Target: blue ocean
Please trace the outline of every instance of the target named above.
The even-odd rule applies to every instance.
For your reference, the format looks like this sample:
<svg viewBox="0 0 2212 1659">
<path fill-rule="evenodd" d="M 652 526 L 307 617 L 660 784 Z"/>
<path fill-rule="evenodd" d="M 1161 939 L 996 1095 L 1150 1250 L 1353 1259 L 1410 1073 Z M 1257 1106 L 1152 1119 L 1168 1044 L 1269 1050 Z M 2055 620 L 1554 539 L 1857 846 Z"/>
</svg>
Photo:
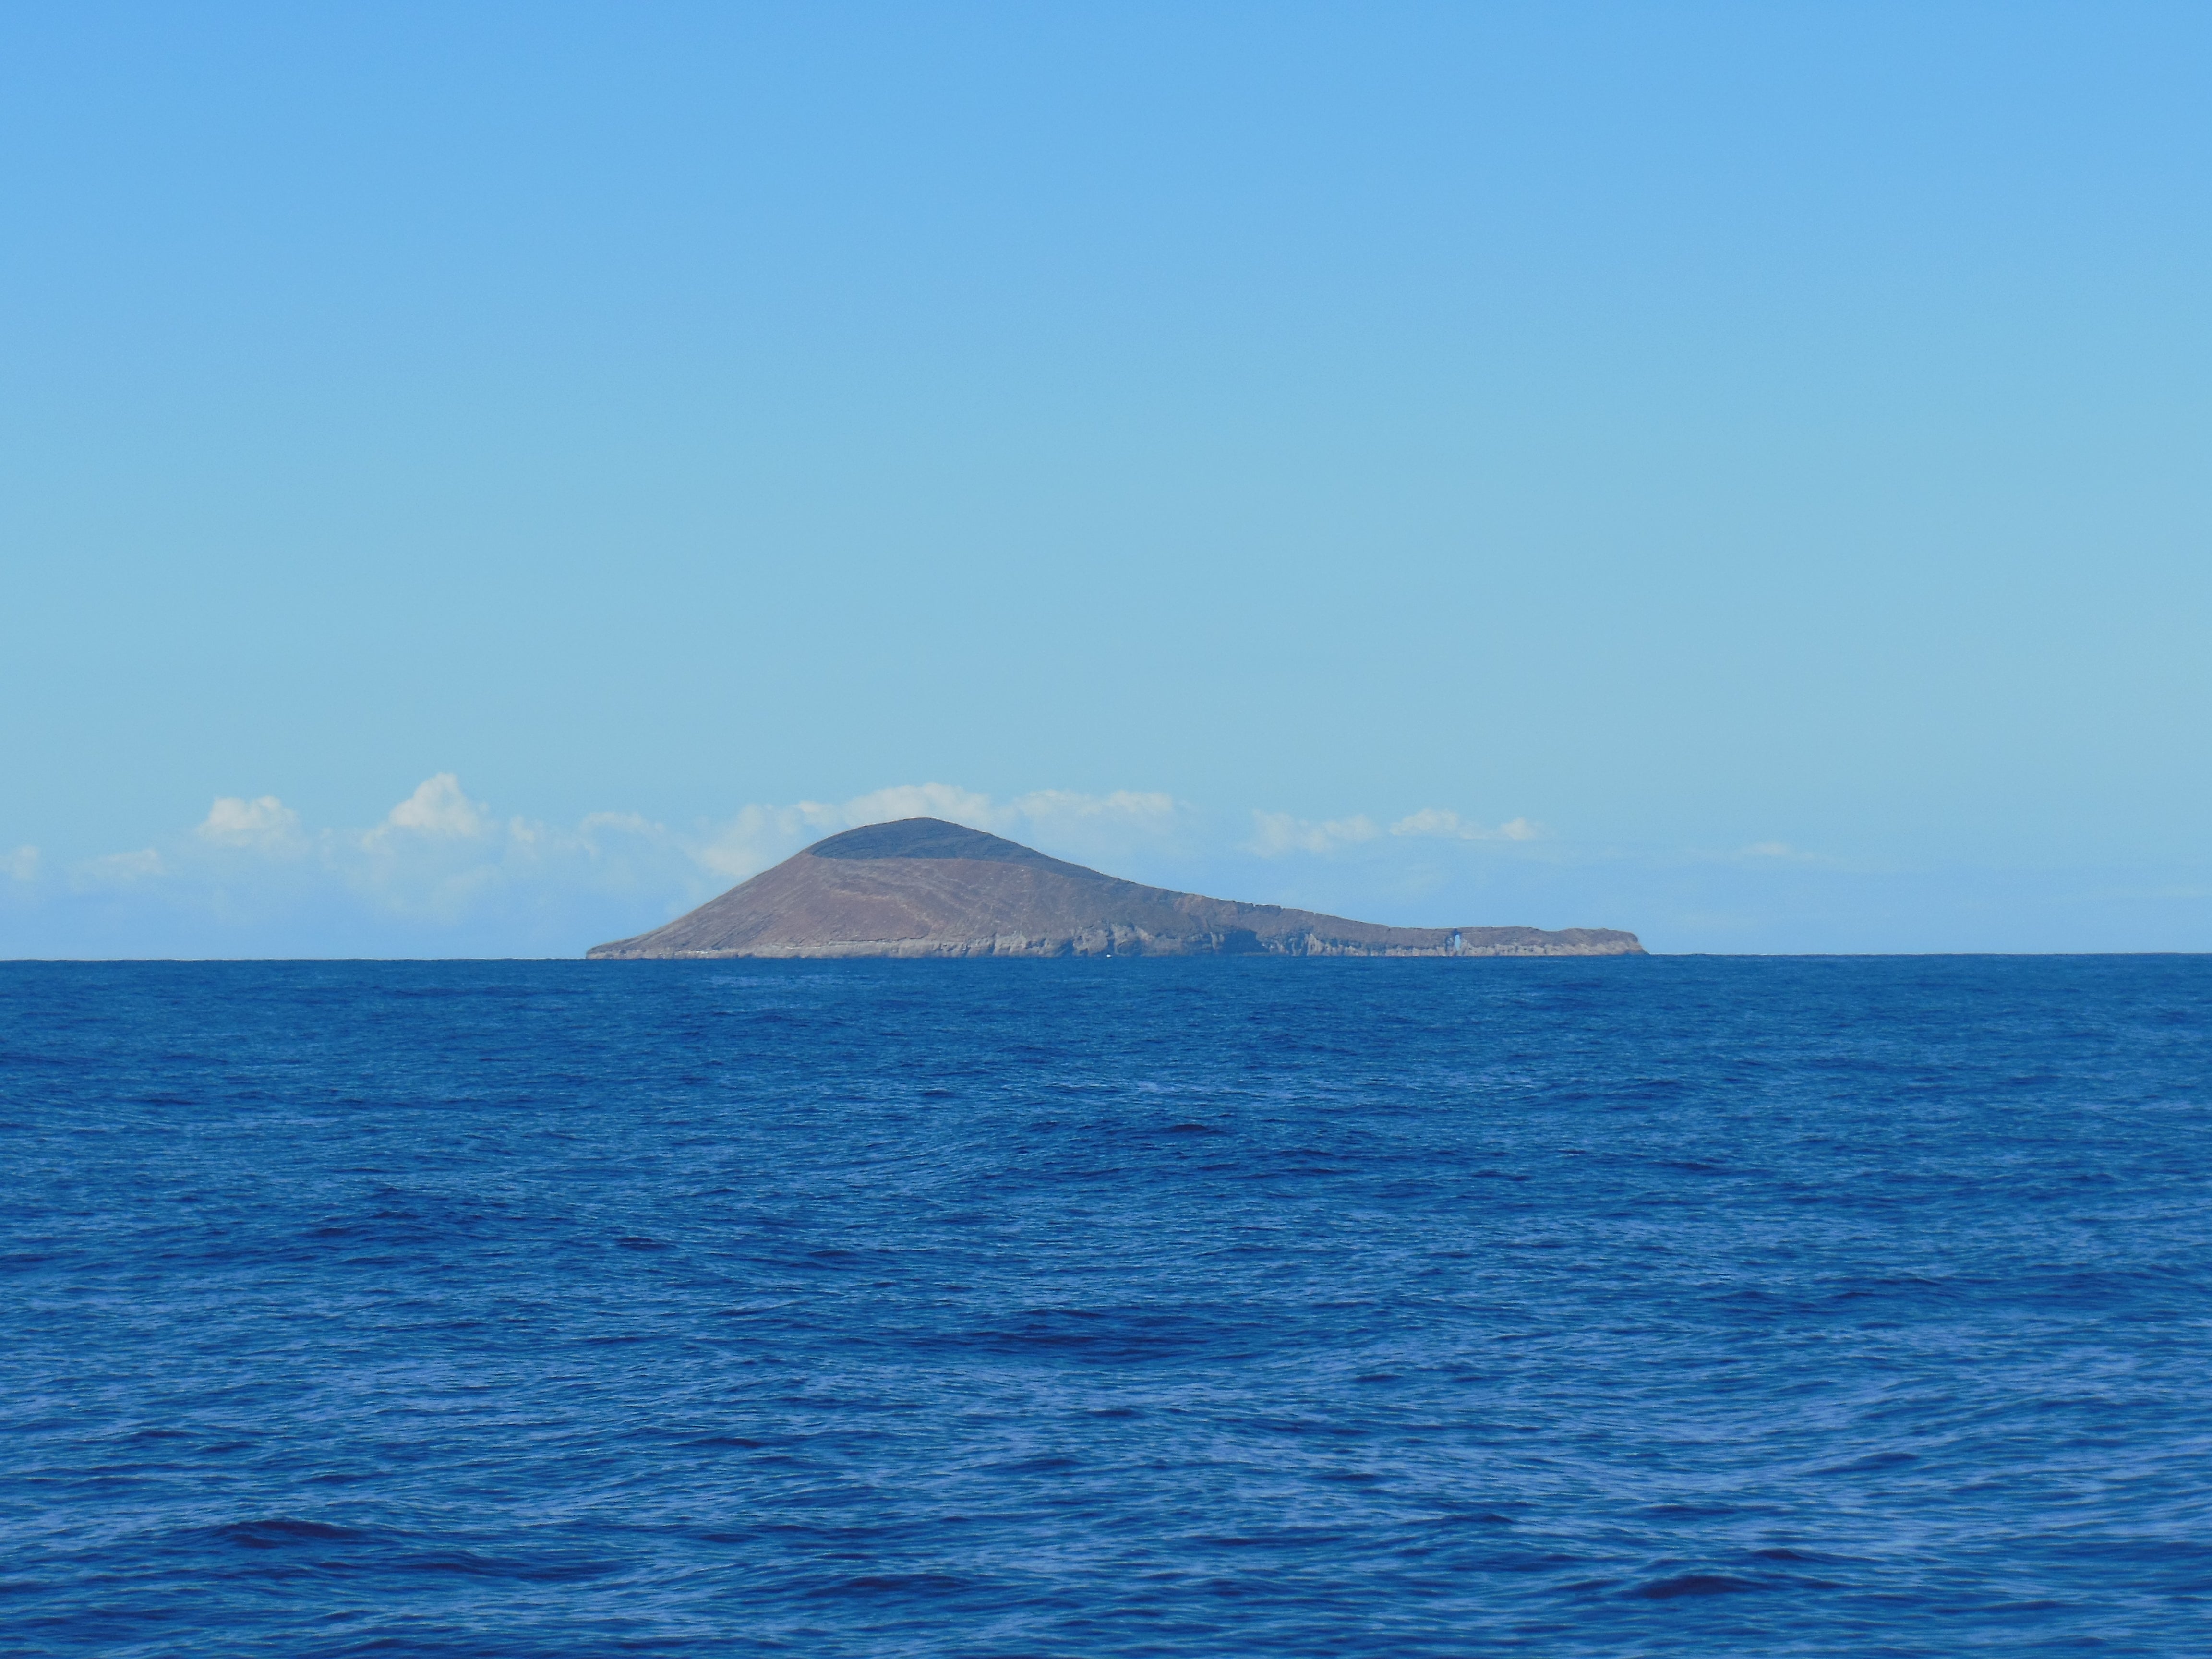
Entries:
<svg viewBox="0 0 2212 1659">
<path fill-rule="evenodd" d="M 1234 1656 L 2200 1654 L 2212 1651 L 2212 957 L 1613 960 L 0 964 L 0 1652 L 44 1656 Z"/>
</svg>

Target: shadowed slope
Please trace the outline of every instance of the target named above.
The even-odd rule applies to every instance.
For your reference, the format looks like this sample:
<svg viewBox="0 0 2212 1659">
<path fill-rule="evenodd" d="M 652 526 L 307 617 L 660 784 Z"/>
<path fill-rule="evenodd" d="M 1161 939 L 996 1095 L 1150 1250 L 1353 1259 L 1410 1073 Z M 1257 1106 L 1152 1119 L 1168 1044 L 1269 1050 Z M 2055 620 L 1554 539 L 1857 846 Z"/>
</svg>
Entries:
<svg viewBox="0 0 2212 1659">
<path fill-rule="evenodd" d="M 1395 928 L 1273 906 L 1247 904 L 1133 884 L 1042 854 L 1000 837 L 932 818 L 866 826 L 830 837 L 658 930 L 591 950 L 592 958 L 1036 956 L 1255 953 L 1357 956 L 1546 955 L 1574 956 L 1642 954 L 1634 934 L 1610 930 L 1542 931 L 1527 927 Z"/>
</svg>

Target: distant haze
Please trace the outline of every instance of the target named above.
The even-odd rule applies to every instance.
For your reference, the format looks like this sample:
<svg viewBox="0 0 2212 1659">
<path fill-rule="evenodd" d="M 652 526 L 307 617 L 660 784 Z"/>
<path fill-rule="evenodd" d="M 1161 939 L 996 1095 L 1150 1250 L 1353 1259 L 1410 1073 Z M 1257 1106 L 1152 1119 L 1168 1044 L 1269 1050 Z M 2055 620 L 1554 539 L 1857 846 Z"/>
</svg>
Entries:
<svg viewBox="0 0 2212 1659">
<path fill-rule="evenodd" d="M 526 6 L 289 7 L 17 6 L 0 20 L 0 955 L 565 953 L 653 927 L 836 829 L 926 812 L 1151 884 L 1389 921 L 1624 927 L 1662 951 L 2212 949 L 2212 13 L 2197 5 Z"/>
</svg>

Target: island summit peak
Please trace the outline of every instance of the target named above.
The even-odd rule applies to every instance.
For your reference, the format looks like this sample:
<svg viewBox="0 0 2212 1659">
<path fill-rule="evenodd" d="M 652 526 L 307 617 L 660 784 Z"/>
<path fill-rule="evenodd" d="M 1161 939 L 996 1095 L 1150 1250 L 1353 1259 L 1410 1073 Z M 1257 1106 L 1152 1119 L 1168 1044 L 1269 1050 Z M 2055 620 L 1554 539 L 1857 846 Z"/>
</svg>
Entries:
<svg viewBox="0 0 2212 1659">
<path fill-rule="evenodd" d="M 1032 848 L 987 832 L 933 817 L 914 817 L 866 825 L 834 835 L 804 849 L 806 857 L 853 860 L 926 859 L 1020 862 L 1056 866 L 1069 871 L 1081 871 L 1084 867 L 1061 862 Z"/>
</svg>

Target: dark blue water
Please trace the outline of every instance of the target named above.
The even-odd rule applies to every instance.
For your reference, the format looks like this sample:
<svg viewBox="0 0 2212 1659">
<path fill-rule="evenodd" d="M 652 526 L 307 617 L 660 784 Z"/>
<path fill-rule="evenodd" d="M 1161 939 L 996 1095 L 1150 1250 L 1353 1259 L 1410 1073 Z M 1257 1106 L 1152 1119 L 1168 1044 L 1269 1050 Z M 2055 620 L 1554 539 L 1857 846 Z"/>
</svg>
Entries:
<svg viewBox="0 0 2212 1659">
<path fill-rule="evenodd" d="M 2178 1655 L 2212 1650 L 2212 958 L 0 966 L 0 1652 L 78 1655 L 1955 1655 L 1987 1650 Z"/>
</svg>

